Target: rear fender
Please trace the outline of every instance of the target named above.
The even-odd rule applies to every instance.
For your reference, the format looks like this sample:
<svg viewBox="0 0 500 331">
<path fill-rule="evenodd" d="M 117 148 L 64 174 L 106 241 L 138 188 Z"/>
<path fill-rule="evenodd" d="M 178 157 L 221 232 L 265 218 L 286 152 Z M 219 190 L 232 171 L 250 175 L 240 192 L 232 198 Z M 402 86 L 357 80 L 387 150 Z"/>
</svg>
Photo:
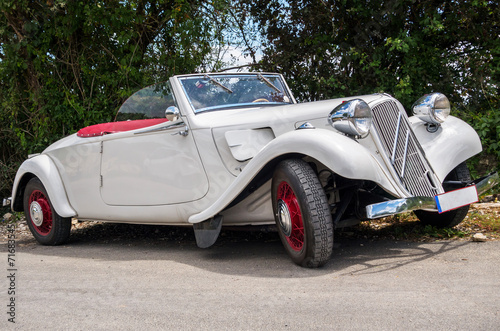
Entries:
<svg viewBox="0 0 500 331">
<path fill-rule="evenodd" d="M 191 224 L 201 222 L 214 216 L 221 211 L 233 201 L 262 170 L 269 172 L 273 170 L 269 165 L 273 164 L 275 160 L 289 154 L 298 155 L 302 157 L 308 156 L 316 160 L 337 174 L 346 178 L 373 181 L 385 187 L 394 188 L 387 179 L 378 163 L 366 148 L 362 146 L 352 139 L 332 131 L 321 129 L 306 129 L 292 131 L 279 136 L 268 144 L 248 163 L 240 174 L 213 204 L 200 213 L 193 215 L 188 219 Z"/>
<path fill-rule="evenodd" d="M 14 182 L 12 194 L 12 209 L 19 212 L 23 210 L 23 198 L 25 186 L 31 178 L 36 177 L 41 181 L 45 188 L 56 213 L 63 217 L 73 217 L 77 215 L 76 211 L 72 207 L 67 197 L 65 189 L 57 168 L 50 158 L 50 157 L 44 154 L 40 154 L 23 162 L 18 171 Z"/>
</svg>

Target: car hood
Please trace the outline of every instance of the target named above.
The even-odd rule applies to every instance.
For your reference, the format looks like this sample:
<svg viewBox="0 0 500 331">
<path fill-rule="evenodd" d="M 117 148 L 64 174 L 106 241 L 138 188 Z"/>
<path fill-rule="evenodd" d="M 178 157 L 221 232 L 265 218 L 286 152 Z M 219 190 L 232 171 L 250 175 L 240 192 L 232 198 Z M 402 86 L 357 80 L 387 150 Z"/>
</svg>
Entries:
<svg viewBox="0 0 500 331">
<path fill-rule="evenodd" d="M 193 116 L 190 120 L 192 129 L 212 128 L 233 126 L 246 125 L 250 128 L 256 125 L 265 125 L 271 127 L 279 126 L 286 123 L 298 123 L 320 118 L 324 118 L 326 123 L 327 116 L 335 107 L 344 102 L 355 99 L 361 99 L 368 103 L 372 102 L 384 96 L 380 94 L 373 94 L 354 97 L 339 98 L 335 99 L 277 106 L 268 106 L 220 110 L 201 113 Z"/>
</svg>

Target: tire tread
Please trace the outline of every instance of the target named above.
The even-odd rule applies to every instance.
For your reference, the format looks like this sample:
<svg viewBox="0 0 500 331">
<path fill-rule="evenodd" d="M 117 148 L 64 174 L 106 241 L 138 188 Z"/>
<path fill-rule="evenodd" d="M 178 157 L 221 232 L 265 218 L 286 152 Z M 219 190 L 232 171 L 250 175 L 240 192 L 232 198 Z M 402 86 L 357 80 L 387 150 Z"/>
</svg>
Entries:
<svg viewBox="0 0 500 331">
<path fill-rule="evenodd" d="M 312 253 L 303 260 L 301 265 L 305 267 L 319 267 L 325 264 L 330 258 L 333 248 L 333 225 L 330 214 L 326 197 L 322 187 L 317 176 L 309 165 L 304 161 L 300 159 L 290 159 L 282 162 L 280 165 L 288 167 L 296 177 L 305 193 L 306 202 L 309 208 L 311 218 L 310 222 L 313 234 Z"/>
</svg>

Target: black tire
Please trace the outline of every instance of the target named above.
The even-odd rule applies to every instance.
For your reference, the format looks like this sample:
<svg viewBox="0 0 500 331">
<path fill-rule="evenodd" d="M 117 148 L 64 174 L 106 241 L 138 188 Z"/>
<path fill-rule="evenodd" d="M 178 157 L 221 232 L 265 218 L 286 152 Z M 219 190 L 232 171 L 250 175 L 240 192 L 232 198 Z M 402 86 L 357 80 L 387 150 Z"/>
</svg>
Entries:
<svg viewBox="0 0 500 331">
<path fill-rule="evenodd" d="M 312 169 L 305 161 L 298 159 L 290 159 L 280 162 L 274 173 L 272 183 L 272 197 L 273 209 L 280 238 L 288 254 L 295 263 L 304 267 L 320 267 L 328 261 L 332 253 L 333 247 L 333 224 L 326 196 L 317 176 Z"/>
<path fill-rule="evenodd" d="M 57 214 L 50 201 L 46 190 L 40 180 L 35 177 L 30 180 L 26 186 L 23 199 L 24 211 L 29 229 L 35 238 L 40 244 L 47 245 L 58 245 L 63 243 L 69 238 L 71 227 L 71 218 L 64 218 Z"/>
<path fill-rule="evenodd" d="M 426 225 L 430 225 L 441 228 L 449 227 L 453 227 L 461 223 L 466 216 L 469 210 L 469 205 L 463 207 L 440 214 L 436 212 L 431 212 L 419 210 L 414 212 L 417 217 L 422 223 Z M 469 170 L 465 163 L 461 163 L 447 176 L 445 180 L 462 181 L 470 181 L 471 178 Z M 445 186 L 445 191 L 449 191 L 446 188 Z"/>
</svg>

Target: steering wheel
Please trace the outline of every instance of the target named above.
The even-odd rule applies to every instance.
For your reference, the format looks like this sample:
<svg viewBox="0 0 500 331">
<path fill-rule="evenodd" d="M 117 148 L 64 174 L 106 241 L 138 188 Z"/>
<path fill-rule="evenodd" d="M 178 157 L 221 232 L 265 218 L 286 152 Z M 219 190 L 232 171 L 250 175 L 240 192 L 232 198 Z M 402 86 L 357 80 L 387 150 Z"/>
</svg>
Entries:
<svg viewBox="0 0 500 331">
<path fill-rule="evenodd" d="M 270 101 L 264 98 L 259 98 L 253 101 L 252 102 L 252 103 L 261 102 L 268 102 Z"/>
</svg>

